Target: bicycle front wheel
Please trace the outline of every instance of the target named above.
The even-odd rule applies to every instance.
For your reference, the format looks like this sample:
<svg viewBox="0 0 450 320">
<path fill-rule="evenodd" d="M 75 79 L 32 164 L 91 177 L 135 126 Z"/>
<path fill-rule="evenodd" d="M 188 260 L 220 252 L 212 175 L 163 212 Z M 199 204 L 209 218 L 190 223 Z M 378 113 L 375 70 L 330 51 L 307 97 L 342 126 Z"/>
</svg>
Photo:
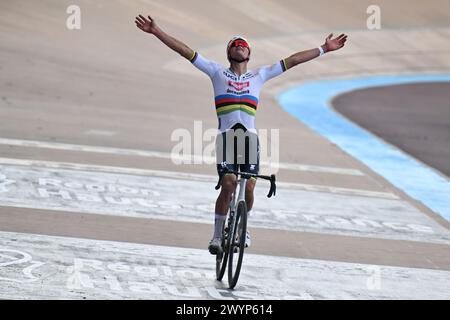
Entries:
<svg viewBox="0 0 450 320">
<path fill-rule="evenodd" d="M 247 207 L 245 201 L 241 200 L 238 204 L 237 210 L 234 222 L 234 225 L 229 235 L 230 239 L 228 250 L 229 257 L 228 266 L 228 278 L 229 288 L 232 289 L 236 286 L 239 276 L 242 264 L 243 257 L 245 248 L 246 232 L 247 226 Z"/>
</svg>

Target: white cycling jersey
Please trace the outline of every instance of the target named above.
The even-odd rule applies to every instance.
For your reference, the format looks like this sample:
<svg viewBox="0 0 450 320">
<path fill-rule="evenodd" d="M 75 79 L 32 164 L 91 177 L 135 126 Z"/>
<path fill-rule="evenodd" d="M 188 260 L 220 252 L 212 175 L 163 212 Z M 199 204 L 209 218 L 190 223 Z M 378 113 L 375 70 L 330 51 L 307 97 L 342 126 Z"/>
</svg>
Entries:
<svg viewBox="0 0 450 320">
<path fill-rule="evenodd" d="M 256 133 L 254 122 L 257 109 L 260 92 L 262 87 L 265 82 L 283 73 L 287 69 L 284 59 L 270 66 L 264 66 L 247 72 L 238 77 L 230 68 L 226 68 L 222 65 L 207 59 L 195 51 L 193 56 L 190 60 L 194 66 L 209 76 L 213 84 L 215 100 L 215 106 L 218 119 L 220 132 L 224 132 L 232 127 L 237 123 L 241 123 L 248 131 Z"/>
</svg>

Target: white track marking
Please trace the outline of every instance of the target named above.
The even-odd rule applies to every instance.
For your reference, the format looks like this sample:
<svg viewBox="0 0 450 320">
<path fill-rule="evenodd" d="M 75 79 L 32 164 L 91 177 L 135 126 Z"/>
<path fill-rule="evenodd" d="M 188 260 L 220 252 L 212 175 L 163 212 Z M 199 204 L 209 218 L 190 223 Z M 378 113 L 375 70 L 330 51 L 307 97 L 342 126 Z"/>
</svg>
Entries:
<svg viewBox="0 0 450 320">
<path fill-rule="evenodd" d="M 216 176 L 159 170 L 141 169 L 136 168 L 120 167 L 85 164 L 69 163 L 65 162 L 47 161 L 23 159 L 0 158 L 0 164 L 9 164 L 25 166 L 39 166 L 49 168 L 94 171 L 108 172 L 128 174 L 165 177 L 179 179 L 185 179 L 208 182 L 217 182 L 217 176 Z M 277 185 L 281 187 L 310 191 L 325 192 L 340 194 L 346 194 L 358 196 L 375 197 L 390 199 L 399 199 L 399 197 L 394 194 L 386 192 L 381 192 L 366 190 L 343 188 L 327 186 L 304 184 L 277 182 Z"/>
<path fill-rule="evenodd" d="M 84 132 L 82 132 L 86 135 L 103 136 L 112 136 L 116 135 L 116 132 L 112 131 L 105 130 L 91 129 L 92 130 L 88 130 Z"/>
<path fill-rule="evenodd" d="M 215 259 L 205 250 L 93 240 L 4 232 L 0 232 L 0 253 L 5 252 L 10 256 L 8 265 L 0 266 L 0 298 L 7 299 L 450 299 L 450 272 L 446 271 L 350 263 L 246 254 L 238 284 L 234 290 L 227 290 L 226 279 L 221 283 L 215 280 Z"/>
<path fill-rule="evenodd" d="M 61 166 L 57 163 L 45 163 L 26 160 L 19 165 L 4 164 L 0 158 L 0 174 L 14 182 L 8 186 L 8 191 L 0 194 L 0 206 L 6 206 L 52 210 L 60 210 L 69 214 L 78 212 L 206 223 L 210 224 L 213 220 L 214 205 L 218 192 L 214 188 L 217 179 L 207 181 L 195 180 L 188 176 L 169 175 L 154 171 L 149 176 L 139 171 L 131 173 L 104 171 L 97 169 L 109 169 L 78 166 Z M 450 231 L 444 228 L 405 201 L 385 198 L 368 197 L 311 191 L 279 186 L 276 197 L 267 199 L 268 183 L 262 180 L 256 189 L 254 213 L 250 222 L 251 227 L 300 231 L 320 232 L 351 235 L 445 243 L 450 243 Z"/>
<path fill-rule="evenodd" d="M 182 161 L 185 160 L 191 160 L 195 163 L 215 163 L 216 161 L 215 157 L 200 156 L 191 154 L 186 154 L 183 156 L 164 152 L 140 150 L 119 148 L 95 146 L 70 144 L 50 142 L 40 141 L 26 140 L 10 139 L 0 138 L 0 144 L 21 147 L 31 147 L 49 149 L 81 152 L 104 153 L 109 154 L 130 156 L 149 157 Z M 361 176 L 365 175 L 361 171 L 354 169 L 329 167 L 288 163 L 273 164 L 265 161 L 261 161 L 261 166 L 270 167 L 298 171 L 304 171 L 348 175 Z"/>
</svg>

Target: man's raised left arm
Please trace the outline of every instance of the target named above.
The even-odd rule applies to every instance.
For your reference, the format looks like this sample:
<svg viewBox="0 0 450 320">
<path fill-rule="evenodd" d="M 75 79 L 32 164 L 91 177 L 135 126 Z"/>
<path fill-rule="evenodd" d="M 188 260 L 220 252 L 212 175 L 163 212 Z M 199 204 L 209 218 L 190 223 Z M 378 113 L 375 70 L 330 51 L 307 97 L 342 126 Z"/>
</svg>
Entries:
<svg viewBox="0 0 450 320">
<path fill-rule="evenodd" d="M 317 48 L 307 50 L 296 53 L 283 60 L 285 68 L 289 69 L 297 65 L 308 61 L 318 57 L 325 53 L 341 49 L 344 45 L 347 39 L 347 35 L 342 34 L 337 37 L 332 39 L 333 34 L 330 34 L 326 39 L 324 44 Z"/>
</svg>

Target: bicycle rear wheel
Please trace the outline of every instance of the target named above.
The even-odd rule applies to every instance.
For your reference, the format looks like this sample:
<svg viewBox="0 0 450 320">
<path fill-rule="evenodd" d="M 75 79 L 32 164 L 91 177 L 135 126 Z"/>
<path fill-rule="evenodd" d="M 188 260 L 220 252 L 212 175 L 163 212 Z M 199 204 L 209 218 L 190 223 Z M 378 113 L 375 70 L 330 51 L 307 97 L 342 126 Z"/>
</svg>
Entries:
<svg viewBox="0 0 450 320">
<path fill-rule="evenodd" d="M 227 266 L 228 258 L 229 237 L 229 229 L 230 229 L 229 225 L 224 225 L 224 227 L 222 233 L 222 248 L 223 250 L 216 255 L 216 280 L 221 281 L 225 272 Z"/>
<path fill-rule="evenodd" d="M 242 264 L 243 257 L 245 248 L 246 232 L 247 226 L 247 207 L 245 201 L 241 200 L 238 204 L 236 215 L 234 220 L 232 229 L 229 235 L 230 240 L 228 248 L 228 278 L 229 288 L 232 289 L 236 286 L 239 276 Z"/>
</svg>

